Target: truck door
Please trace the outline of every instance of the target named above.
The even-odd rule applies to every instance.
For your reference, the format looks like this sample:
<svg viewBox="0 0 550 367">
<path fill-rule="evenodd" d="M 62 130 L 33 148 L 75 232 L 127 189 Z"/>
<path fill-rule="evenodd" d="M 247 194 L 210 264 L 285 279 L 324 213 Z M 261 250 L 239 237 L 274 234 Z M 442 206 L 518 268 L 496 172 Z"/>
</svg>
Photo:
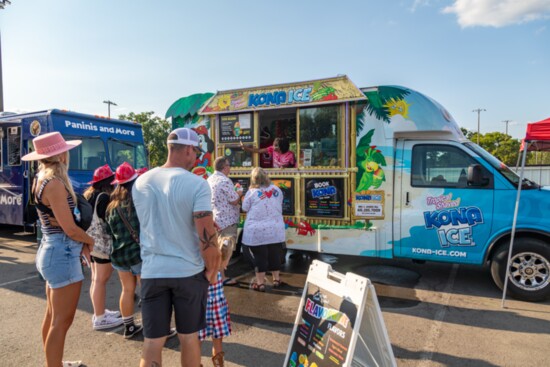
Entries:
<svg viewBox="0 0 550 367">
<path fill-rule="evenodd" d="M 491 233 L 494 194 L 492 174 L 484 167 L 459 143 L 447 141 L 423 141 L 397 140 L 397 157 L 401 164 L 396 169 L 396 193 L 395 210 L 398 221 L 394 227 L 394 246 L 395 255 L 417 259 L 463 263 L 481 263 L 486 243 Z M 468 169 L 481 171 L 482 180 L 468 181 Z"/>
</svg>

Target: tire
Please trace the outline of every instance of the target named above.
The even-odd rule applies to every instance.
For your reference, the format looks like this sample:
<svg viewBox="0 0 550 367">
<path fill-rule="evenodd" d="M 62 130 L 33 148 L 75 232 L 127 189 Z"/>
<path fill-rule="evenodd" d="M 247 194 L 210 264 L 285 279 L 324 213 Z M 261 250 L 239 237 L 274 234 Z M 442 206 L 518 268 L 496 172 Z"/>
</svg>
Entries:
<svg viewBox="0 0 550 367">
<path fill-rule="evenodd" d="M 550 246 L 540 240 L 532 238 L 518 238 L 515 241 L 510 262 L 510 273 L 507 288 L 507 294 L 517 299 L 525 301 L 538 302 L 543 301 L 550 298 Z M 504 286 L 504 281 L 506 274 L 506 265 L 508 258 L 508 254 L 509 246 L 505 245 L 500 247 L 495 253 L 491 261 L 491 274 L 496 285 L 502 290 Z"/>
</svg>

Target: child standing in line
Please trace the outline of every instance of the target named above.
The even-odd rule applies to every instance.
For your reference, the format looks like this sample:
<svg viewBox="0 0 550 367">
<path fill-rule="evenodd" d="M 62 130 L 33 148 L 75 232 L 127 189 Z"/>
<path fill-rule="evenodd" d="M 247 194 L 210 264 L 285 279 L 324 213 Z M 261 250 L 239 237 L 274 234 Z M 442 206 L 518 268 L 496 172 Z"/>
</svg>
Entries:
<svg viewBox="0 0 550 367">
<path fill-rule="evenodd" d="M 202 342 L 209 337 L 212 337 L 212 360 L 214 367 L 224 367 L 224 355 L 222 343 L 224 337 L 231 335 L 231 325 L 229 308 L 224 294 L 222 276 L 220 270 L 217 275 L 216 283 L 209 286 L 208 291 L 206 313 L 206 328 L 199 331 L 199 338 Z M 220 237 L 218 240 L 222 256 L 222 260 L 221 269 L 225 269 L 227 266 L 234 248 L 234 237 Z"/>
</svg>

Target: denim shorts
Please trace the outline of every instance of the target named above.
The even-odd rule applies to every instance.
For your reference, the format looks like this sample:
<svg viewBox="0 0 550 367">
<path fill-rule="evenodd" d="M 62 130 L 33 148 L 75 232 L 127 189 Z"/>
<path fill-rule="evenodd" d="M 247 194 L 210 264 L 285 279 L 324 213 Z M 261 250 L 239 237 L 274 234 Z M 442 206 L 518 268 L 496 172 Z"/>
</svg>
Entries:
<svg viewBox="0 0 550 367">
<path fill-rule="evenodd" d="M 42 240 L 36 256 L 36 265 L 39 272 L 46 281 L 50 288 L 59 288 L 84 280 L 80 258 L 83 244 L 73 240 L 63 233 L 57 233 L 55 234 L 43 234 Z"/>
<path fill-rule="evenodd" d="M 112 267 L 117 271 L 130 272 L 132 273 L 132 275 L 136 276 L 141 274 L 142 262 L 138 263 L 129 267 L 125 266 L 119 266 L 112 263 Z"/>
</svg>

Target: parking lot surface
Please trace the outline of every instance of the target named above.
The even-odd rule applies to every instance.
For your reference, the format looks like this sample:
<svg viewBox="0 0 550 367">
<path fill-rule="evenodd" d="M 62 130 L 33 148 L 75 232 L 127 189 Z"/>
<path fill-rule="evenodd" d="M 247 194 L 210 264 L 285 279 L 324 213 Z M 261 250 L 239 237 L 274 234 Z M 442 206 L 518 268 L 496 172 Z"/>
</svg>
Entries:
<svg viewBox="0 0 550 367">
<path fill-rule="evenodd" d="M 369 278 L 374 284 L 394 353 L 399 366 L 547 366 L 550 358 L 550 302 L 532 303 L 508 300 L 505 308 L 501 308 L 501 293 L 493 284 L 487 269 L 472 266 L 440 264 L 414 264 L 409 261 L 392 261 L 328 255 L 319 255 L 317 259 L 331 264 L 334 269 L 343 273 L 351 271 Z M 287 261 L 281 277 L 288 284 L 280 289 L 268 288 L 266 293 L 255 292 L 247 288 L 254 274 L 243 259 L 235 259 L 227 272 L 239 281 L 239 286 L 225 288 L 231 312 L 233 335 L 225 340 L 226 366 L 282 366 L 286 353 L 311 257 L 301 256 Z M 0 311 L 1 318 L 0 349 L 0 366 L 44 366 L 40 333 L 41 323 L 45 307 L 44 283 L 37 275 L 34 263 L 37 246 L 32 236 L 15 236 L 13 227 L 1 227 L 0 232 Z M 123 340 L 121 327 L 107 331 L 93 331 L 91 325 L 92 308 L 89 296 L 89 271 L 87 271 L 76 316 L 66 342 L 65 359 L 80 359 L 88 366 L 138 366 L 143 338 Z M 179 341 L 175 338 L 167 341 L 163 355 L 163 366 L 179 366 Z M 109 309 L 117 309 L 120 287 L 118 278 L 115 273 L 108 284 L 107 305 Z M 209 356 L 212 343 L 204 342 L 202 350 L 204 367 L 212 365 Z M 136 304 L 136 316 L 140 319 L 140 309 Z"/>
</svg>

